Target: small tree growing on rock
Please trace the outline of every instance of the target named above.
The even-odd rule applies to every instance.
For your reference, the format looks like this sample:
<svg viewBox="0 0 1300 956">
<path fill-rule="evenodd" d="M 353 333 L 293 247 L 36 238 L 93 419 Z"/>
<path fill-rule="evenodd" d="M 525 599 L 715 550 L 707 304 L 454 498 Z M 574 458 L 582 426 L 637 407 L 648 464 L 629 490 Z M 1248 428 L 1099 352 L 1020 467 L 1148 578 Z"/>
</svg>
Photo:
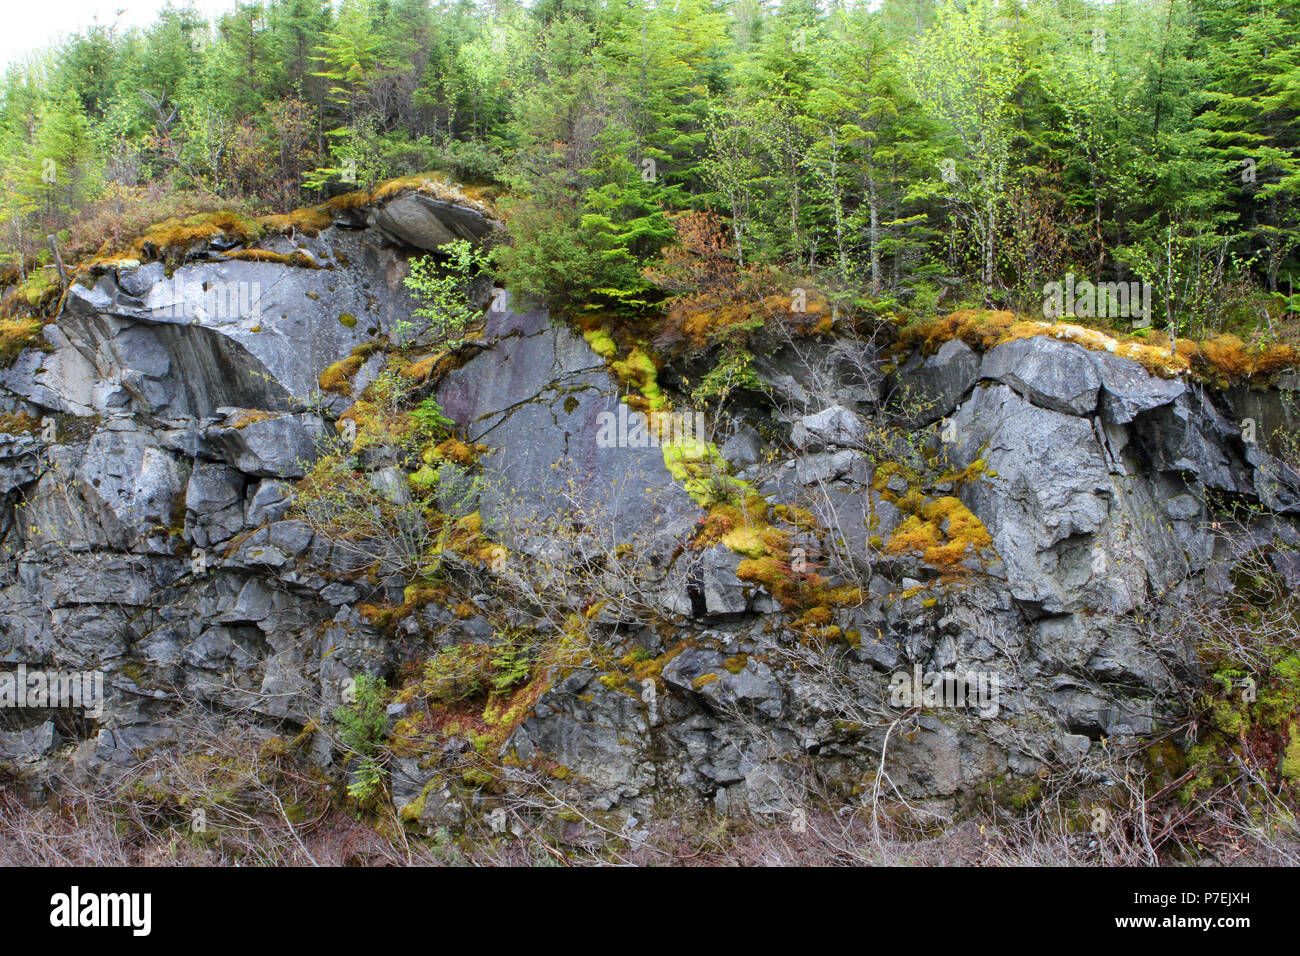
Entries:
<svg viewBox="0 0 1300 956">
<path fill-rule="evenodd" d="M 429 256 L 411 259 L 410 271 L 403 283 L 420 303 L 413 314 L 429 323 L 423 328 L 415 328 L 412 323 L 399 323 L 397 333 L 400 345 L 405 345 L 421 336 L 427 336 L 432 348 L 454 350 L 464 343 L 465 331 L 480 314 L 471 301 L 471 288 L 474 281 L 489 263 L 490 253 L 475 248 L 466 240 L 454 240 L 438 248 L 444 260 Z"/>
</svg>

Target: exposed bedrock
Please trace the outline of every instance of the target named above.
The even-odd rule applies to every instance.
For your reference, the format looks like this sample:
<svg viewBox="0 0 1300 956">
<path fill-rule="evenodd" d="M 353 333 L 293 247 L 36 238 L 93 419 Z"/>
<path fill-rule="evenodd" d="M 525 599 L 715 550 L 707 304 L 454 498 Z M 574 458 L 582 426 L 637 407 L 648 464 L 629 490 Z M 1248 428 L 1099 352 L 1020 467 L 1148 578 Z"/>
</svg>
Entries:
<svg viewBox="0 0 1300 956">
<path fill-rule="evenodd" d="M 902 359 L 893 372 L 869 344 L 830 337 L 796 346 L 774 342 L 753 366 L 762 385 L 708 428 L 736 478 L 777 506 L 773 525 L 691 546 L 706 513 L 666 467 L 664 449 L 598 441 L 600 415 L 619 412 L 628 390 L 578 333 L 539 310 L 510 304 L 487 317 L 461 364 L 428 386 L 467 444 L 482 444 L 479 511 L 486 536 L 558 575 L 630 553 L 639 561 L 644 617 L 627 617 L 580 593 L 565 596 L 566 611 L 589 620 L 605 651 L 555 669 L 494 744 L 508 766 L 564 767 L 556 784 L 590 807 L 640 813 L 689 805 L 781 815 L 798 802 L 802 762 L 847 796 L 874 778 L 889 725 L 905 711 L 889 698 L 895 674 L 939 673 L 994 680 L 996 712 L 925 706 L 906 735 L 890 740 L 887 770 L 899 792 L 950 813 L 977 794 L 1081 758 L 1100 740 L 1153 733 L 1197 665 L 1159 624 L 1206 581 L 1224 503 L 1257 505 L 1260 537 L 1296 541 L 1300 480 L 1277 455 L 1276 439 L 1297 425 L 1288 388 L 1220 390 L 1152 376 L 1132 360 L 1047 337 L 1020 339 L 981 353 L 958 341 Z M 72 289 L 43 349 L 28 349 L 0 377 L 0 412 L 27 414 L 33 427 L 0 437 L 0 658 L 7 664 L 103 671 L 107 695 L 103 713 L 70 729 L 46 712 L 6 718 L 0 752 L 17 761 L 71 760 L 80 773 L 105 773 L 178 736 L 174 714 L 194 700 L 278 732 L 329 719 L 350 679 L 363 672 L 390 678 L 454 644 L 499 642 L 504 621 L 521 620 L 512 589 L 485 584 L 453 601 L 408 602 L 407 582 L 378 572 L 293 512 L 297 487 L 355 395 L 320 394 L 320 373 L 413 318 L 404 284 L 408 258 L 455 238 L 483 240 L 493 225 L 470 208 L 411 194 L 343 217 L 316 238 L 277 238 L 267 248 L 306 255 L 318 268 L 197 253 L 167 276 L 159 263 L 119 270 Z M 455 824 L 478 805 L 430 759 L 399 757 L 390 766 L 397 801 L 418 806 L 421 824 Z M 826 590 L 857 597 L 792 608 L 760 557 L 777 531 L 784 567 L 806 559 Z M 419 464 L 378 449 L 356 468 L 396 495 Z M 685 360 L 659 372 L 669 391 L 701 375 Z M 322 744 L 315 757 L 326 766 L 342 758 Z"/>
</svg>

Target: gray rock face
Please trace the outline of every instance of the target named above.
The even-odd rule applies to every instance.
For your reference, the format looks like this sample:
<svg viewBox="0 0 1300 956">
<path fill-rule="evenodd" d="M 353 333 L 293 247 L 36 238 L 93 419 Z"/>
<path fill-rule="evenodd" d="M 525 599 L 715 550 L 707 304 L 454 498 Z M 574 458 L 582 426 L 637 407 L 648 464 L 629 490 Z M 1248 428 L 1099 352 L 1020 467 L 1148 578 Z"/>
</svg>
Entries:
<svg viewBox="0 0 1300 956">
<path fill-rule="evenodd" d="M 1186 392 L 1187 387 L 1181 379 L 1164 379 L 1150 375 L 1137 362 L 1105 352 L 1090 352 L 1089 357 L 1097 370 L 1101 386 L 1101 412 L 1107 421 L 1117 424 L 1127 424 L 1144 412 L 1169 404 Z"/>
<path fill-rule="evenodd" d="M 1005 566 L 1009 584 L 1016 597 L 1054 613 L 1089 606 L 1125 611 L 1139 604 L 1145 597 L 1147 553 L 1130 543 L 1144 523 L 1130 513 L 1125 489 L 1113 479 L 1107 459 L 1090 421 L 1034 405 L 1003 384 L 977 390 L 954 416 L 958 438 L 953 454 L 961 467 L 983 457 L 991 476 L 964 486 L 960 497 L 987 526 Z"/>
<path fill-rule="evenodd" d="M 307 414 L 281 414 L 263 418 L 253 413 L 245 423 L 239 415 L 228 416 L 226 423 L 210 426 L 204 434 L 209 443 L 239 471 L 254 477 L 295 478 L 304 475 L 319 454 L 319 444 L 326 434 L 324 423 L 318 416 Z"/>
<path fill-rule="evenodd" d="M 39 443 L 32 436 L 0 434 L 0 494 L 7 494 L 15 489 L 32 481 L 39 475 L 40 468 L 38 458 Z"/>
<path fill-rule="evenodd" d="M 166 526 L 179 516 L 179 504 L 188 480 L 188 468 L 173 455 L 157 447 L 150 437 L 137 432 L 113 432 L 99 431 L 92 437 L 76 473 L 76 486 L 91 515 L 102 529 L 104 542 L 119 549 L 133 549 L 156 526 Z"/>
<path fill-rule="evenodd" d="M 1256 439 L 1275 455 L 1279 451 L 1278 440 L 1300 432 L 1300 392 L 1294 387 L 1300 384 L 1300 377 L 1293 375 L 1280 376 L 1276 387 L 1265 389 L 1237 386 L 1224 392 L 1231 419 L 1244 428 L 1244 423 L 1254 422 Z"/>
<path fill-rule="evenodd" d="M 853 446 L 860 444 L 867 430 L 861 421 L 854 413 L 840 405 L 834 405 L 815 414 L 803 417 L 795 424 L 792 435 L 792 441 L 796 448 L 816 452 L 828 445 Z"/>
<path fill-rule="evenodd" d="M 1087 350 L 1077 344 L 1062 342 L 1049 337 L 1036 337 L 1010 341 L 992 349 L 984 357 L 980 372 L 982 377 L 1003 383 L 1034 404 L 1044 408 L 1072 415 L 1090 414 L 1096 409 L 1100 378 Z"/>
<path fill-rule="evenodd" d="M 457 239 L 472 241 L 480 240 L 492 230 L 492 224 L 485 216 L 474 210 L 419 194 L 409 194 L 396 198 L 371 214 L 371 224 L 393 241 L 427 251 L 435 250 L 440 246 Z"/>
<path fill-rule="evenodd" d="M 604 688 L 590 671 L 579 671 L 564 680 L 554 694 L 545 696 L 512 735 L 507 745 L 526 761 L 543 754 L 584 776 L 598 796 L 591 800 L 595 806 L 606 809 L 625 797 L 636 797 L 651 781 L 646 767 L 637 760 L 638 741 L 648 730 L 640 701 L 625 694 Z"/>
<path fill-rule="evenodd" d="M 856 411 L 877 406 L 881 400 L 884 381 L 881 358 L 869 343 L 846 340 L 804 343 L 796 347 L 772 337 L 760 336 L 755 343 L 753 369 L 765 391 L 782 415 L 799 416 L 837 404 Z M 670 369 L 665 369 L 665 382 L 677 384 Z M 703 368 L 695 374 L 702 374 L 709 369 Z"/>
<path fill-rule="evenodd" d="M 53 721 L 46 721 L 35 727 L 20 731 L 0 731 L 0 757 L 22 760 L 32 760 L 47 755 L 57 746 L 58 737 Z"/>
<path fill-rule="evenodd" d="M 574 520 L 608 527 L 617 541 L 644 538 L 643 547 L 672 550 L 698 517 L 698 507 L 670 477 L 660 447 L 631 447 L 631 427 L 622 428 L 628 440 L 603 448 L 600 440 L 601 422 L 627 418 L 628 412 L 603 361 L 574 332 L 550 323 L 544 310 L 495 315 L 488 334 L 497 345 L 447 376 L 438 391 L 439 403 L 470 440 L 493 447 L 484 464 L 488 487 L 483 497 L 483 517 L 517 543 L 549 533 L 552 522 Z"/>
<path fill-rule="evenodd" d="M 1048 759 L 1072 765 L 1091 759 L 1093 741 L 1156 729 L 1195 662 L 1134 627 L 1202 586 L 1217 493 L 1232 493 L 1271 512 L 1259 538 L 1299 541 L 1300 479 L 1282 464 L 1278 437 L 1296 421 L 1277 390 L 1221 394 L 1149 375 L 1132 361 L 1045 338 L 1011 342 L 982 357 L 960 341 L 904 362 L 884 389 L 878 353 L 867 342 L 821 341 L 756 350 L 755 369 L 764 387 L 717 427 L 723 454 L 775 506 L 769 518 L 788 545 L 757 565 L 805 588 L 803 605 L 755 573 L 726 545 L 692 540 L 704 513 L 666 469 L 663 451 L 601 426 L 628 420 L 623 388 L 580 336 L 539 310 L 490 312 L 482 339 L 461 367 L 430 387 L 465 441 L 485 444 L 478 509 L 493 540 L 534 561 L 535 584 L 573 581 L 563 599 L 520 597 L 511 561 L 498 570 L 452 548 L 439 572 L 456 601 L 406 599 L 409 580 L 290 511 L 301 478 L 345 400 L 308 402 L 322 370 L 411 313 L 401 282 L 407 255 L 455 238 L 480 239 L 492 225 L 478 212 L 411 196 L 347 216 L 315 240 L 273 239 L 276 251 L 307 253 L 322 269 L 222 260 L 200 251 L 170 279 L 153 263 L 72 291 L 65 314 L 44 332 L 53 351 L 29 350 L 0 375 L 0 408 L 57 418 L 57 439 L 0 434 L 0 660 L 103 670 L 106 714 L 83 730 L 76 763 L 104 774 L 178 738 L 177 693 L 275 732 L 328 720 L 360 673 L 398 679 L 457 643 L 495 645 L 515 633 L 545 643 L 560 632 L 587 656 L 557 664 L 531 659 L 526 707 L 501 726 L 503 774 L 545 769 L 584 808 L 644 813 L 693 806 L 776 817 L 801 804 L 799 766 L 848 791 L 876 770 L 887 727 L 904 712 L 888 699 L 896 673 L 976 674 L 997 679 L 999 717 L 976 722 L 964 709 L 929 708 L 889 741 L 887 770 L 901 794 L 948 813 L 1004 776 L 1032 778 Z M 491 804 L 456 764 L 474 744 L 460 736 L 439 740 L 435 752 L 393 760 L 391 784 L 403 805 L 422 800 L 412 826 L 460 828 Z M 915 492 L 929 501 L 956 494 L 988 528 L 997 554 L 943 571 L 888 542 L 917 523 Z M 414 500 L 407 476 L 420 463 L 387 446 L 357 454 L 354 467 L 393 503 Z M 0 734 L 0 759 L 60 761 L 53 722 Z M 314 759 L 342 780 L 356 768 L 319 736 Z M 891 415 L 908 430 L 890 447 L 868 423 Z M 668 390 L 700 373 L 668 365 L 659 379 Z M 231 311 L 229 293 L 256 283 L 261 297 Z M 421 716 L 419 695 L 390 711 L 391 721 Z M 643 600 L 630 612 L 608 599 L 634 586 Z M 1300 577 L 1295 563 L 1280 552 L 1271 559 L 1287 582 Z M 878 470 L 884 461 L 904 463 L 922 477 Z M 1243 438 L 1244 417 L 1257 419 L 1259 441 Z M 968 480 L 952 476 L 983 459 Z M 720 507 L 708 520 L 735 520 Z"/>
<path fill-rule="evenodd" d="M 749 606 L 748 590 L 736 576 L 736 572 L 741 560 L 740 556 L 720 545 L 705 551 L 700 564 L 705 612 L 710 615 L 728 615 L 745 613 Z"/>
<path fill-rule="evenodd" d="M 727 462 L 740 466 L 752 464 L 758 461 L 762 452 L 762 443 L 759 435 L 752 427 L 745 423 L 741 423 L 733 434 L 719 447 L 719 452 Z"/>
<path fill-rule="evenodd" d="M 980 372 L 980 356 L 969 346 L 957 338 L 944 343 L 934 355 L 926 357 L 914 352 L 893 376 L 891 393 L 897 419 L 901 424 L 919 427 L 930 424 L 948 415 L 962 400 L 978 380 Z"/>
<path fill-rule="evenodd" d="M 230 539 L 240 532 L 244 525 L 244 500 L 246 477 L 236 469 L 210 462 L 196 462 L 186 489 L 185 506 L 188 512 L 187 531 L 197 547 L 205 548 Z"/>
<path fill-rule="evenodd" d="M 1250 494 L 1254 488 L 1247 463 L 1243 460 L 1239 426 L 1225 417 L 1209 398 L 1203 387 L 1195 387 L 1178 396 L 1175 401 L 1142 414 L 1139 418 L 1140 427 L 1135 430 L 1135 441 L 1151 470 L 1187 475 L 1205 488 L 1233 493 Z"/>
<path fill-rule="evenodd" d="M 684 692 L 697 693 L 717 708 L 751 707 L 770 718 L 779 717 L 783 709 L 783 693 L 770 668 L 760 661 L 747 657 L 732 663 L 721 652 L 691 648 L 678 655 L 664 669 L 664 682 Z"/>
</svg>

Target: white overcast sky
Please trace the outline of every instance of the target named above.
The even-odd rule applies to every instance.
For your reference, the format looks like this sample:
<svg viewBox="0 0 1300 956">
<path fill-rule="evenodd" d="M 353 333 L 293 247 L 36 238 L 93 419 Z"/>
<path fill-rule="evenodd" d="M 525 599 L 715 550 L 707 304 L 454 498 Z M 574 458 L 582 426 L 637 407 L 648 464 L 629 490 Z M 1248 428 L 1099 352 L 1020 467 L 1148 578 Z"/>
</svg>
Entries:
<svg viewBox="0 0 1300 956">
<path fill-rule="evenodd" d="M 25 54 L 47 47 L 60 37 L 81 32 L 95 21 L 106 25 L 115 23 L 122 29 L 147 26 L 155 20 L 158 12 L 167 5 L 166 0 L 5 0 L 4 22 L 0 30 L 0 64 L 6 65 L 22 58 Z M 192 6 L 209 19 L 232 8 L 236 0 L 193 0 L 190 4 L 173 2 L 173 6 Z"/>
</svg>

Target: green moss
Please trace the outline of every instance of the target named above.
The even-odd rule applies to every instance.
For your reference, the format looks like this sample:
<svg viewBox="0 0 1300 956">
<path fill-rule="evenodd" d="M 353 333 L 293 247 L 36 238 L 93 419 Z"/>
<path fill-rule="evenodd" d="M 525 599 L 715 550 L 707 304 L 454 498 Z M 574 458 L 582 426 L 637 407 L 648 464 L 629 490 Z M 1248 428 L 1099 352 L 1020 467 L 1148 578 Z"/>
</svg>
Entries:
<svg viewBox="0 0 1300 956">
<path fill-rule="evenodd" d="M 316 206 L 297 209 L 287 214 L 274 214 L 261 217 L 257 220 L 266 234 L 278 234 L 301 233 L 308 236 L 315 236 L 332 224 L 332 218 L 327 210 L 321 206 Z"/>
<path fill-rule="evenodd" d="M 1225 733 L 1235 736 L 1241 735 L 1247 727 L 1246 718 L 1241 709 L 1229 700 L 1219 700 L 1214 702 L 1211 711 L 1211 720 L 1215 727 Z"/>
<path fill-rule="evenodd" d="M 349 313 L 343 313 L 339 315 L 338 320 L 342 325 L 348 328 L 354 328 L 357 324 L 357 320 L 355 316 Z"/>
<path fill-rule="evenodd" d="M 318 380 L 321 390 L 342 395 L 351 395 L 352 391 L 351 378 L 356 375 L 365 362 L 365 356 L 354 353 L 348 357 L 327 367 L 320 375 Z"/>
<path fill-rule="evenodd" d="M 417 797 L 403 806 L 399 812 L 399 818 L 405 822 L 417 822 L 423 814 L 429 794 L 443 784 L 436 781 L 429 781 Z"/>
<path fill-rule="evenodd" d="M 584 339 L 596 354 L 607 360 L 613 359 L 618 352 L 613 338 L 603 328 L 583 333 Z"/>
<path fill-rule="evenodd" d="M 48 345 L 41 334 L 43 321 L 37 318 L 0 319 L 0 365 L 9 366 L 25 348 Z"/>
<path fill-rule="evenodd" d="M 50 270 L 36 269 L 30 273 L 25 283 L 19 287 L 19 293 L 30 308 L 37 309 L 57 298 L 60 288 L 56 274 Z"/>
<path fill-rule="evenodd" d="M 489 773 L 484 770 L 477 768 L 471 768 L 463 771 L 462 778 L 466 784 L 472 787 L 479 788 L 486 788 L 492 785 L 495 778 Z M 474 741 L 477 749 L 479 741 Z"/>
<path fill-rule="evenodd" d="M 1012 803 L 1018 809 L 1023 809 L 1029 805 L 1039 800 L 1041 796 L 1041 785 L 1037 781 L 1033 781 L 1020 789 L 1012 795 Z"/>
<path fill-rule="evenodd" d="M 742 527 L 729 532 L 720 539 L 724 545 L 734 552 L 750 558 L 759 558 L 768 554 L 769 552 L 760 535 L 759 530 L 751 527 Z"/>
<path fill-rule="evenodd" d="M 1288 727 L 1289 742 L 1286 748 L 1279 768 L 1282 776 L 1293 785 L 1300 785 L 1300 723 L 1293 721 Z"/>
</svg>

